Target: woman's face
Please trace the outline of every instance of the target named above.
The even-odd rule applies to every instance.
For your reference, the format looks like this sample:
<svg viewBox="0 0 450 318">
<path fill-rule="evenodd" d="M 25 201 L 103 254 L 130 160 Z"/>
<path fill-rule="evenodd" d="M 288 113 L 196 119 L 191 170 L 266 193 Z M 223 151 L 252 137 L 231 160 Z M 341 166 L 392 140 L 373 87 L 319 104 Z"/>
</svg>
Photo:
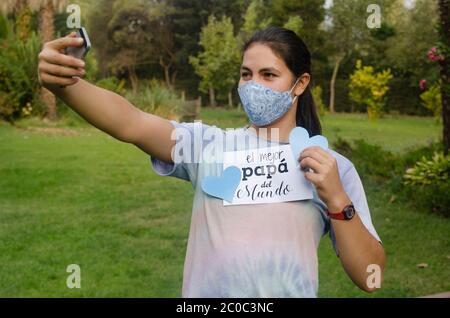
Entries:
<svg viewBox="0 0 450 318">
<path fill-rule="evenodd" d="M 241 68 L 239 85 L 243 85 L 246 82 L 252 80 L 260 84 L 270 88 L 276 91 L 282 92 L 289 91 L 292 87 L 295 80 L 294 76 L 285 63 L 281 58 L 274 54 L 271 48 L 266 45 L 259 43 L 257 43 L 252 45 L 245 51 Z"/>
</svg>

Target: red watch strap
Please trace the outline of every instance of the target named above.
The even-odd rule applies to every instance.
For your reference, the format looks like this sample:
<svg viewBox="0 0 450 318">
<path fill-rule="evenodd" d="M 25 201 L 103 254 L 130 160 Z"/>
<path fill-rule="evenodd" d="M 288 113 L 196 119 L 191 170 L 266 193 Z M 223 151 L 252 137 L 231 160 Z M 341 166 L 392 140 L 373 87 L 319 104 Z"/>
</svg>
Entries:
<svg viewBox="0 0 450 318">
<path fill-rule="evenodd" d="M 327 210 L 327 214 L 330 218 L 340 220 L 345 220 L 345 216 L 343 212 L 335 213 L 331 213 L 328 211 Z"/>
</svg>

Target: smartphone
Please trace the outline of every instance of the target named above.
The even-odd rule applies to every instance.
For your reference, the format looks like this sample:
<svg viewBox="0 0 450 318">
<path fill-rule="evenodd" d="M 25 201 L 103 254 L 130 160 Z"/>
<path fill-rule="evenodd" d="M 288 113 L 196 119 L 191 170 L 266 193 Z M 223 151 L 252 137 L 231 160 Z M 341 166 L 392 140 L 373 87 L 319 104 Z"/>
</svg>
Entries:
<svg viewBox="0 0 450 318">
<path fill-rule="evenodd" d="M 91 48 L 91 43 L 86 30 L 83 26 L 77 30 L 76 35 L 77 38 L 83 38 L 84 41 L 82 46 L 76 47 L 67 47 L 66 50 L 66 54 L 74 57 L 79 59 L 83 59 Z"/>
</svg>

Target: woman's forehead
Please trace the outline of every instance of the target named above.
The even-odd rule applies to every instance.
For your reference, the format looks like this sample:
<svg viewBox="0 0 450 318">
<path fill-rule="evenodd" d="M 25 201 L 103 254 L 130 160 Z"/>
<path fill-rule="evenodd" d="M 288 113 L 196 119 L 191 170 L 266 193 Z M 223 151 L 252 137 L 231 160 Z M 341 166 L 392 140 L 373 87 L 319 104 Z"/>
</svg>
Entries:
<svg viewBox="0 0 450 318">
<path fill-rule="evenodd" d="M 245 52 L 243 56 L 242 67 L 249 69 L 253 71 L 259 71 L 262 69 L 268 69 L 273 68 L 281 72 L 289 71 L 285 63 L 279 56 L 275 54 L 269 46 L 262 44 L 257 43 L 250 46 Z"/>
</svg>

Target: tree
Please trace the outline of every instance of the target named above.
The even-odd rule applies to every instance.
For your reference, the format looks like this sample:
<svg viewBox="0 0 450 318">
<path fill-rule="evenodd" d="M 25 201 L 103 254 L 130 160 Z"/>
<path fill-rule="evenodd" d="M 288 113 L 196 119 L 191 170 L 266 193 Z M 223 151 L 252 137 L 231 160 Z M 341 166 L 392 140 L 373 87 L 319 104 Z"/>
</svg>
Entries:
<svg viewBox="0 0 450 318">
<path fill-rule="evenodd" d="M 165 16 L 160 18 L 158 24 L 157 22 L 155 30 L 157 37 L 157 42 L 160 44 L 157 52 L 159 59 L 159 65 L 163 68 L 164 72 L 165 81 L 168 88 L 172 89 L 175 83 L 177 73 L 176 68 L 172 73 L 170 69 L 174 68 L 177 61 L 177 49 L 175 45 L 175 33 L 173 24 L 169 16 L 169 11 Z"/>
<path fill-rule="evenodd" d="M 439 46 L 443 54 L 443 58 L 440 61 L 441 72 L 440 70 L 441 80 L 442 116 L 443 120 L 443 134 L 444 150 L 445 154 L 449 154 L 450 144 L 450 0 L 439 0 L 439 15 L 440 17 L 439 34 L 440 41 Z"/>
<path fill-rule="evenodd" d="M 366 6 L 355 0 L 335 0 L 329 12 L 332 24 L 328 31 L 331 46 L 334 53 L 331 58 L 334 65 L 332 75 L 330 82 L 330 88 L 329 109 L 331 113 L 335 113 L 335 86 L 340 66 L 344 59 L 349 56 L 352 52 L 367 36 L 365 30 L 365 26 L 358 22 L 364 19 L 360 19 L 364 15 Z"/>
<path fill-rule="evenodd" d="M 349 57 L 353 54 L 357 52 L 362 55 L 367 55 L 371 47 L 374 43 L 374 39 L 372 36 L 371 30 L 367 25 L 367 19 L 370 15 L 367 11 L 368 7 L 371 2 L 370 0 L 334 0 L 332 7 L 328 9 L 328 18 L 329 22 L 326 28 L 328 36 L 328 41 L 331 45 L 333 70 L 330 82 L 330 99 L 329 106 L 331 114 L 335 112 L 335 86 L 341 64 Z M 389 1 L 381 0 L 377 2 L 384 13 L 389 10 Z"/>
<path fill-rule="evenodd" d="M 325 17 L 325 0 L 304 0 L 300 1 L 296 0 L 272 0 L 271 2 L 269 13 L 273 24 L 279 26 L 285 26 L 291 19 L 290 23 L 301 20 L 303 21 L 300 29 L 294 30 L 304 41 L 307 45 L 310 51 L 312 56 L 316 61 L 322 59 L 323 55 L 324 33 L 321 28 L 323 22 Z"/>
<path fill-rule="evenodd" d="M 403 1 L 397 0 L 386 14 L 387 23 L 393 27 L 394 31 L 394 35 L 386 40 L 383 46 L 377 45 L 382 51 L 378 59 L 378 65 L 381 67 L 391 67 L 397 74 L 401 74 L 405 81 L 409 81 L 409 84 L 416 87 L 419 80 L 423 78 L 430 80 L 437 80 L 438 72 L 436 68 L 430 67 L 430 63 L 424 53 L 438 41 L 438 34 L 436 30 L 438 19 L 437 5 L 436 1 L 422 0 L 416 0 L 413 7 L 405 7 Z"/>
<path fill-rule="evenodd" d="M 268 5 L 268 1 L 264 0 L 252 0 L 245 13 L 244 18 L 244 23 L 241 30 L 247 33 L 251 33 L 258 29 L 262 29 L 267 27 L 272 23 L 272 19 L 270 16 L 270 8 Z"/>
<path fill-rule="evenodd" d="M 224 93 L 228 93 L 229 104 L 232 104 L 231 97 L 231 88 L 235 85 L 240 63 L 240 54 L 238 40 L 234 35 L 232 22 L 230 18 L 224 16 L 218 21 L 214 16 L 210 16 L 208 23 L 201 31 L 199 44 L 204 49 L 195 57 L 191 56 L 189 60 L 196 72 L 202 78 L 199 89 L 203 92 L 209 92 L 210 100 L 210 105 L 214 107 L 216 104 L 215 90 Z"/>
<path fill-rule="evenodd" d="M 193 67 L 189 62 L 189 57 L 198 55 L 202 48 L 199 44 L 201 29 L 208 23 L 208 19 L 211 14 L 217 17 L 225 15 L 231 18 L 235 30 L 239 30 L 244 22 L 242 17 L 248 5 L 249 0 L 165 0 L 170 6 L 174 7 L 173 13 L 169 16 L 173 29 L 174 48 L 176 61 L 172 67 L 172 72 L 176 72 L 177 78 L 177 87 L 185 89 L 194 97 L 195 92 L 198 88 L 200 80 Z"/>
<path fill-rule="evenodd" d="M 287 22 L 285 23 L 283 27 L 287 29 L 291 30 L 298 34 L 301 34 L 304 23 L 301 17 L 297 16 L 291 16 Z"/>
<path fill-rule="evenodd" d="M 176 51 L 174 40 L 173 26 L 169 18 L 175 9 L 165 1 L 119 0 L 112 1 L 106 0 L 100 0 L 91 10 L 88 19 L 92 37 L 95 41 L 99 59 L 107 62 L 100 65 L 101 75 L 126 73 L 134 92 L 138 90 L 139 80 L 138 71 L 144 71 L 151 66 L 158 66 L 162 68 L 167 86 L 172 87 L 177 73 L 173 71 L 176 60 Z"/>
</svg>

